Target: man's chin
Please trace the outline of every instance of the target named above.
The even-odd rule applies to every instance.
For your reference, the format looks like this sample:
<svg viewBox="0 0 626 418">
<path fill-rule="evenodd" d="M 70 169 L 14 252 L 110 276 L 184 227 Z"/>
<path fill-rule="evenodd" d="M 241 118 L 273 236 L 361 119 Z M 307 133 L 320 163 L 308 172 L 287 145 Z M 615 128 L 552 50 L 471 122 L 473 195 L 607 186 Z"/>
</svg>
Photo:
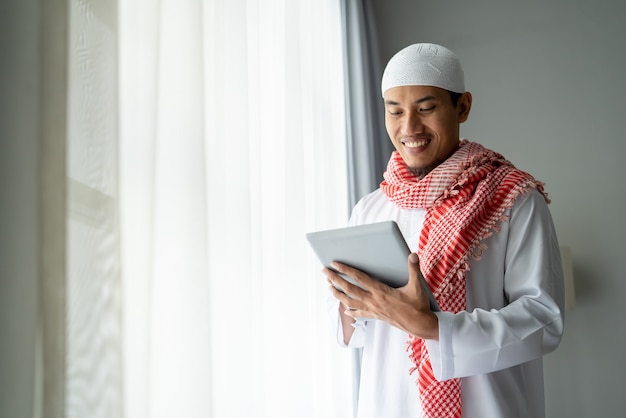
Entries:
<svg viewBox="0 0 626 418">
<path fill-rule="evenodd" d="M 424 177 L 432 171 L 438 165 L 431 165 L 433 166 L 417 167 L 408 167 L 412 174 L 413 173 L 416 177 L 420 178 Z"/>
</svg>

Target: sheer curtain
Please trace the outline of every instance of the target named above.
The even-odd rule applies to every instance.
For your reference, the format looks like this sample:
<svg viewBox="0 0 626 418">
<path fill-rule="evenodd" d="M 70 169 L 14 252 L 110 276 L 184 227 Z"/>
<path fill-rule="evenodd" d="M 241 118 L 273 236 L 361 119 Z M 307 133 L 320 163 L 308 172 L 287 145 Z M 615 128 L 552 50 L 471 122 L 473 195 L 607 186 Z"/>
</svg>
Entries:
<svg viewBox="0 0 626 418">
<path fill-rule="evenodd" d="M 337 347 L 330 334 L 324 303 L 327 291 L 319 273 L 320 268 L 303 237 L 307 231 L 344 225 L 348 211 L 347 194 L 340 5 L 332 0 L 311 2 L 284 0 L 159 1 L 138 0 L 119 4 L 119 148 L 119 168 L 124 417 L 317 417 L 350 416 L 350 353 Z"/>
<path fill-rule="evenodd" d="M 350 209 L 364 196 L 378 187 L 393 147 L 388 138 L 384 125 L 384 111 L 380 93 L 380 79 L 382 72 L 379 61 L 375 19 L 371 4 L 368 0 L 341 0 L 342 8 L 344 52 L 346 57 L 345 76 L 347 135 L 349 202 Z M 358 402 L 361 368 L 362 349 L 353 349 L 353 396 L 355 413 Z"/>
<path fill-rule="evenodd" d="M 65 275 L 64 280 L 55 279 L 56 290 L 46 285 L 45 301 L 55 303 L 55 311 L 64 313 L 64 321 L 52 324 L 57 335 L 57 346 L 47 346 L 47 352 L 64 349 L 64 358 L 60 360 L 64 384 L 62 389 L 54 388 L 55 394 L 63 398 L 55 400 L 49 396 L 50 385 L 45 386 L 43 416 L 104 418 L 121 416 L 123 412 L 123 366 L 122 347 L 123 339 L 120 249 L 119 210 L 119 169 L 117 69 L 118 62 L 116 0 L 71 0 L 66 3 L 67 63 L 66 123 L 65 164 L 61 167 L 65 172 L 66 208 L 64 233 L 66 237 L 65 248 L 56 250 L 65 256 L 62 265 Z M 60 367 L 48 361 L 44 375 L 46 379 L 58 377 L 48 373 Z M 62 108 L 65 103 L 57 102 L 49 105 Z M 50 334 L 49 323 L 44 324 Z"/>
</svg>

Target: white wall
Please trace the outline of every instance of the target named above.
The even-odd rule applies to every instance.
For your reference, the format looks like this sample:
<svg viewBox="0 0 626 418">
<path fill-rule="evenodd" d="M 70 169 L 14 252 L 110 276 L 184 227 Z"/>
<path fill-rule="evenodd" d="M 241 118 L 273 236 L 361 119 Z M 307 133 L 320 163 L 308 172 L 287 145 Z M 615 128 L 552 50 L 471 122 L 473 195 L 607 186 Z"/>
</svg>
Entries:
<svg viewBox="0 0 626 418">
<path fill-rule="evenodd" d="M 33 417 L 34 380 L 33 372 L 35 328 L 37 312 L 38 274 L 39 255 L 38 248 L 39 220 L 37 209 L 39 205 L 38 136 L 38 2 L 34 0 L 9 0 L 0 3 L 0 128 L 0 417 Z"/>
<path fill-rule="evenodd" d="M 473 93 L 474 103 L 470 119 L 462 128 L 462 135 L 501 152 L 518 166 L 544 181 L 552 200 L 551 209 L 562 246 L 571 246 L 577 295 L 577 307 L 566 314 L 566 328 L 561 347 L 545 358 L 547 417 L 624 417 L 626 393 L 622 379 L 626 366 L 624 351 L 626 344 L 626 282 L 622 263 L 626 256 L 626 230 L 620 213 L 626 206 L 626 142 L 623 131 L 626 90 L 626 2 L 618 0 L 557 0 L 516 2 L 439 0 L 430 2 L 413 0 L 374 0 L 383 66 L 393 53 L 412 42 L 431 42 L 443 44 L 459 54 L 465 70 L 467 88 Z"/>
</svg>

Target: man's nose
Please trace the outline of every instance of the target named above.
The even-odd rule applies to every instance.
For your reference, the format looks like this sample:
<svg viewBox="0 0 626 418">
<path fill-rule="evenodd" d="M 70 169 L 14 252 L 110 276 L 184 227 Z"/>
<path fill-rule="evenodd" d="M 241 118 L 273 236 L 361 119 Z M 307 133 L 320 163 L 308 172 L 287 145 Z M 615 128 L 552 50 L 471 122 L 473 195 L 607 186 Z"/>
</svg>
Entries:
<svg viewBox="0 0 626 418">
<path fill-rule="evenodd" d="M 410 112 L 406 114 L 403 126 L 404 132 L 407 135 L 413 135 L 418 133 L 422 133 L 423 129 L 423 122 L 421 118 L 416 112 Z"/>
</svg>

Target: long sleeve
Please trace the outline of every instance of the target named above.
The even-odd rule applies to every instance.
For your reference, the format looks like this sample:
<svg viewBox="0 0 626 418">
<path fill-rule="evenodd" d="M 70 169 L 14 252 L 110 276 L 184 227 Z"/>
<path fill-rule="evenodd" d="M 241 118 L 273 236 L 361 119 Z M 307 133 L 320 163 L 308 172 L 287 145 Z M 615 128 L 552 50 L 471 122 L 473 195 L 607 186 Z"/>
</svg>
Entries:
<svg viewBox="0 0 626 418">
<path fill-rule="evenodd" d="M 544 406 L 541 356 L 555 349 L 560 340 L 563 328 L 563 286 L 559 247 L 548 208 L 539 192 L 532 191 L 518 198 L 513 208 L 505 212 L 509 219 L 501 224 L 501 230 L 482 242 L 487 246 L 480 260 L 469 259 L 470 269 L 467 273 L 467 311 L 459 314 L 439 313 L 440 341 L 426 341 L 435 374 L 438 379 L 467 376 L 462 379 L 463 416 L 468 418 L 492 416 L 521 417 L 542 417 Z M 363 347 L 363 352 L 359 393 L 359 417 L 399 416 L 413 418 L 422 416 L 415 375 L 408 372 L 413 366 L 406 351 L 409 335 L 381 321 L 368 321 L 358 326 L 348 347 Z M 399 209 L 379 189 L 361 200 L 354 208 L 350 224 L 361 224 L 392 220 L 397 222 L 411 250 L 416 252 L 425 213 L 423 209 Z M 338 342 L 343 345 L 337 301 L 328 305 Z M 491 396 L 497 393 L 507 393 L 506 397 Z"/>
<path fill-rule="evenodd" d="M 472 267 L 467 274 L 467 311 L 455 314 L 448 312 L 438 313 L 440 341 L 426 341 L 436 378 L 440 380 L 469 376 L 497 371 L 539 358 L 558 347 L 563 330 L 563 276 L 558 243 L 551 217 L 546 204 L 538 193 L 532 192 L 519 198 L 503 228 L 486 241 L 488 248 L 483 255 L 483 260 L 471 263 Z"/>
<path fill-rule="evenodd" d="M 358 348 L 364 347 L 365 339 L 365 334 L 367 325 L 367 321 L 363 320 L 357 320 L 353 325 L 355 330 L 348 344 L 344 344 L 344 339 L 340 316 L 339 315 L 339 301 L 329 294 L 326 301 L 326 309 L 331 322 L 331 328 L 339 345 L 343 347 Z"/>
</svg>

